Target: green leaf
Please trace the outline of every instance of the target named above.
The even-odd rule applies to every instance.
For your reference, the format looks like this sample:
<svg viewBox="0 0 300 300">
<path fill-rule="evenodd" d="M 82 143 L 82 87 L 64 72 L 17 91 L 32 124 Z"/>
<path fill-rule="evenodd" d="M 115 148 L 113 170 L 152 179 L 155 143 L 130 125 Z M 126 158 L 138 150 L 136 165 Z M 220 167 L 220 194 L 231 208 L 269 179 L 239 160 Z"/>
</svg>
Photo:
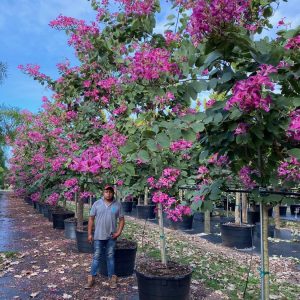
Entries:
<svg viewBox="0 0 300 300">
<path fill-rule="evenodd" d="M 125 154 L 131 153 L 137 149 L 137 145 L 134 143 L 127 143 L 126 145 L 121 147 L 120 150 L 121 153 L 127 155 Z"/>
<path fill-rule="evenodd" d="M 157 148 L 157 144 L 156 144 L 155 140 L 151 139 L 149 139 L 146 144 L 147 144 L 148 149 L 152 152 L 154 152 L 158 150 Z"/>
<path fill-rule="evenodd" d="M 162 147 L 167 148 L 170 146 L 170 140 L 168 136 L 164 133 L 160 133 L 157 135 L 157 139 L 158 145 L 159 143 Z"/>
<path fill-rule="evenodd" d="M 204 80 L 198 80 L 200 81 L 195 81 L 191 83 L 192 86 L 197 93 L 199 93 L 199 92 L 207 90 L 208 85 L 206 81 Z"/>
<path fill-rule="evenodd" d="M 295 148 L 293 149 L 292 149 L 288 151 L 289 155 L 296 157 L 299 161 L 300 159 L 300 150 L 299 148 Z"/>
<path fill-rule="evenodd" d="M 223 120 L 223 117 L 221 113 L 218 113 L 214 116 L 213 121 L 214 119 L 214 124 L 217 125 Z"/>
<path fill-rule="evenodd" d="M 170 128 L 168 132 L 170 137 L 173 141 L 176 140 L 180 139 L 182 137 L 181 130 L 175 127 L 171 128 Z"/>
<path fill-rule="evenodd" d="M 231 120 L 236 119 L 237 119 L 242 116 L 243 113 L 238 109 L 235 109 L 231 111 L 230 118 Z"/>
<path fill-rule="evenodd" d="M 127 174 L 131 176 L 134 176 L 135 174 L 135 169 L 133 164 L 129 163 L 125 163 L 122 167 L 123 171 Z"/>
<path fill-rule="evenodd" d="M 293 101 L 294 106 L 299 107 L 300 105 L 300 98 L 294 98 Z"/>
<path fill-rule="evenodd" d="M 137 154 L 138 158 L 139 158 L 144 161 L 147 162 L 151 159 L 150 158 L 149 153 L 145 150 L 141 150 L 138 152 L 138 156 Z"/>
<path fill-rule="evenodd" d="M 185 140 L 194 141 L 196 140 L 196 135 L 194 131 L 192 130 L 182 130 L 182 135 Z"/>
<path fill-rule="evenodd" d="M 167 20 L 174 20 L 172 19 L 176 18 L 176 16 L 172 14 L 173 15 L 169 15 L 167 18 Z"/>
<path fill-rule="evenodd" d="M 191 126 L 196 133 L 202 132 L 204 129 L 205 128 L 203 123 L 195 123 L 191 125 Z"/>
<path fill-rule="evenodd" d="M 222 57 L 222 54 L 218 51 L 216 50 L 214 51 L 210 53 L 209 53 L 204 62 L 204 64 L 208 66 L 209 65 L 216 60 L 221 57 Z"/>
</svg>

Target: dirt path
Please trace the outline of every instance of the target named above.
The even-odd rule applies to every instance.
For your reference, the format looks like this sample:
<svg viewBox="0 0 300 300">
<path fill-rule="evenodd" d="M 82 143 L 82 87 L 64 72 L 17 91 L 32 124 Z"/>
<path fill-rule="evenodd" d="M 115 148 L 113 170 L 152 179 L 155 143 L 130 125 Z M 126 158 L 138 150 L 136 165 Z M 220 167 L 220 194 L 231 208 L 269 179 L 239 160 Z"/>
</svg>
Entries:
<svg viewBox="0 0 300 300">
<path fill-rule="evenodd" d="M 83 289 L 90 267 L 92 255 L 88 254 L 78 253 L 75 242 L 64 238 L 63 231 L 54 229 L 49 221 L 20 199 L 10 197 L 4 193 L 0 197 L 0 252 L 2 252 L 2 270 L 0 269 L 0 300 L 13 299 L 93 299 L 111 300 L 115 299 L 122 300 L 138 300 L 136 277 L 120 278 L 118 288 L 112 291 L 108 286 L 107 279 L 103 277 L 98 277 L 95 288 L 87 291 Z M 204 299 L 217 300 L 224 299 L 221 293 L 208 290 L 198 283 L 192 283 L 192 299 Z M 18 252 L 14 258 L 5 258 L 3 252 L 6 251 Z"/>
</svg>

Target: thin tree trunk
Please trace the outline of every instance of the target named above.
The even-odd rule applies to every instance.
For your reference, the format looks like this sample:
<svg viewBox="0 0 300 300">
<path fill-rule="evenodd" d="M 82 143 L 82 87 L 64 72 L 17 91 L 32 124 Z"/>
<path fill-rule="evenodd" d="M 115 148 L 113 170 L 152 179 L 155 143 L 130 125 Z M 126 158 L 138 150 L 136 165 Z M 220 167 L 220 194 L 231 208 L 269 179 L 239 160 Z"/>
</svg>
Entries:
<svg viewBox="0 0 300 300">
<path fill-rule="evenodd" d="M 142 198 L 140 194 L 138 197 L 138 205 L 142 205 L 141 200 Z"/>
<path fill-rule="evenodd" d="M 158 215 L 159 227 L 160 241 L 161 259 L 162 264 L 167 265 L 166 248 L 166 241 L 164 232 L 163 217 L 162 208 L 162 204 L 160 203 L 158 203 Z"/>
<path fill-rule="evenodd" d="M 260 297 L 264 300 L 268 300 L 269 298 L 269 261 L 268 240 L 268 207 L 262 204 L 261 205 L 261 257 L 261 270 L 262 292 L 262 297 Z"/>
<path fill-rule="evenodd" d="M 275 227 L 276 229 L 280 229 L 280 213 L 279 204 L 277 204 L 274 208 L 274 215 Z"/>
<path fill-rule="evenodd" d="M 242 219 L 243 223 L 247 223 L 248 222 L 247 218 L 248 202 L 248 198 L 246 193 L 243 193 L 242 196 Z"/>
<path fill-rule="evenodd" d="M 241 195 L 240 193 L 236 193 L 235 211 L 235 223 L 237 224 L 241 224 L 240 213 L 240 207 L 241 199 Z"/>
<path fill-rule="evenodd" d="M 144 205 L 148 205 L 148 187 L 145 187 L 144 200 Z"/>
<path fill-rule="evenodd" d="M 92 197 L 90 194 L 89 199 L 89 211 L 91 209 L 92 205 Z"/>
<path fill-rule="evenodd" d="M 75 192 L 75 197 L 74 195 L 75 199 L 75 217 L 77 220 L 78 216 L 78 205 L 77 192 Z"/>
<path fill-rule="evenodd" d="M 210 211 L 208 210 L 206 210 L 204 214 L 204 232 L 208 234 L 211 233 L 210 220 Z"/>
<path fill-rule="evenodd" d="M 77 229 L 81 231 L 83 230 L 83 217 L 84 205 L 82 199 L 79 199 L 78 202 L 78 208 L 77 225 Z"/>
</svg>

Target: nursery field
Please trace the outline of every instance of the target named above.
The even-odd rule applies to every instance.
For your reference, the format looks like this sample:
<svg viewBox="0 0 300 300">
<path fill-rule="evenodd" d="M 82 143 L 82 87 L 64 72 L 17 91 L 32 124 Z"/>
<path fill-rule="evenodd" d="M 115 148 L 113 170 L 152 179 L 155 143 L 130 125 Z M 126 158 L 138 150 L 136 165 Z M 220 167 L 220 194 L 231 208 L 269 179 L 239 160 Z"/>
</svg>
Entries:
<svg viewBox="0 0 300 300">
<path fill-rule="evenodd" d="M 79 253 L 75 242 L 64 237 L 63 230 L 53 229 L 50 222 L 20 198 L 14 198 L 3 192 L 0 201 L 0 299 L 119 299 L 138 300 L 137 284 L 135 275 L 120 279 L 117 290 L 110 290 L 106 277 L 98 276 L 94 289 L 87 291 L 83 289 L 90 266 L 91 254 Z M 260 258 L 254 251 L 242 252 L 224 247 L 220 244 L 211 242 L 203 238 L 202 234 L 197 233 L 193 234 L 166 228 L 167 243 L 168 247 L 167 251 L 169 259 L 193 266 L 193 276 L 191 286 L 191 299 L 258 299 L 260 290 L 259 269 Z M 300 275 L 299 260 L 291 255 L 291 257 L 270 256 L 271 288 L 270 299 L 296 299 L 300 293 Z M 138 251 L 137 260 L 152 259 L 159 259 L 158 226 L 153 222 L 137 219 L 134 215 L 126 217 L 126 224 L 122 237 L 138 241 Z"/>
</svg>

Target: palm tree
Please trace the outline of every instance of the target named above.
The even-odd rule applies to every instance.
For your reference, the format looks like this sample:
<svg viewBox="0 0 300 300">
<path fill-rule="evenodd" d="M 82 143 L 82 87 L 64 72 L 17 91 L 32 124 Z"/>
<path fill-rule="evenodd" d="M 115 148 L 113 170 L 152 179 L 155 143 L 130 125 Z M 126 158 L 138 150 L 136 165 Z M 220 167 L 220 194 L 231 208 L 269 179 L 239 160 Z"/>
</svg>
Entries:
<svg viewBox="0 0 300 300">
<path fill-rule="evenodd" d="M 7 73 L 7 67 L 6 63 L 0 62 L 0 85 L 3 81 L 5 77 L 6 79 Z"/>
</svg>

